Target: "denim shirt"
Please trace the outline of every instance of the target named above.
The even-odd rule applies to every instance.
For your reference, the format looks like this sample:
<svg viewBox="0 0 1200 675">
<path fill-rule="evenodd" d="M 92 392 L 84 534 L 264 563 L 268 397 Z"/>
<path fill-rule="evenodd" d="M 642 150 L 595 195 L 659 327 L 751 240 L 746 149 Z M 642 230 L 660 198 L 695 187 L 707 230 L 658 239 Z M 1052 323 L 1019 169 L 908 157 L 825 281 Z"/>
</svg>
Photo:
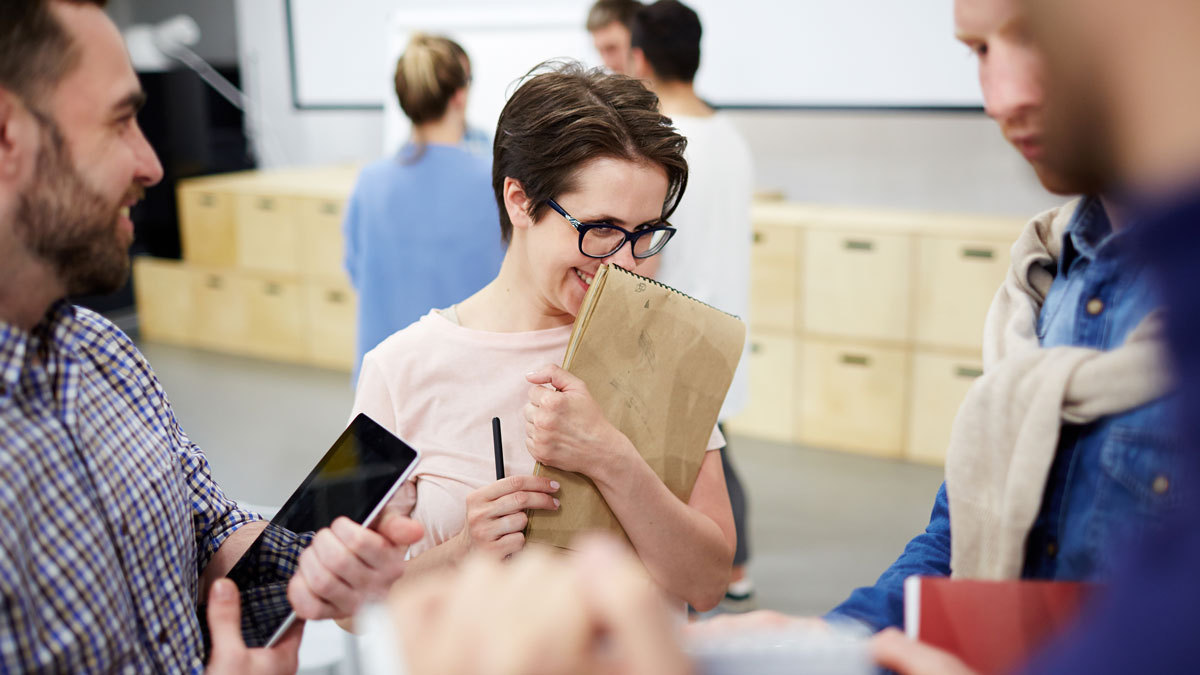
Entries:
<svg viewBox="0 0 1200 675">
<path fill-rule="evenodd" d="M 1178 491 L 1172 480 L 1178 464 L 1179 446 L 1167 431 L 1176 402 L 1171 395 L 1137 408 L 1083 425 L 1063 425 L 1039 513 L 1027 538 L 1023 575 L 1024 579 L 1102 580 L 1109 574 L 1121 540 L 1148 530 L 1161 519 L 1163 510 L 1178 503 Z M 1056 276 L 1038 318 L 1037 333 L 1042 347 L 1073 346 L 1107 350 L 1118 348 L 1149 313 L 1160 305 L 1149 271 L 1131 255 L 1130 226 L 1115 232 L 1099 199 L 1084 198 L 1066 229 Z M 849 598 L 826 616 L 833 621 L 852 619 L 876 629 L 903 624 L 903 580 L 913 574 L 939 576 L 950 575 L 950 525 L 945 483 L 938 492 L 927 530 L 910 541 L 897 561 L 872 586 L 855 590 Z"/>
</svg>

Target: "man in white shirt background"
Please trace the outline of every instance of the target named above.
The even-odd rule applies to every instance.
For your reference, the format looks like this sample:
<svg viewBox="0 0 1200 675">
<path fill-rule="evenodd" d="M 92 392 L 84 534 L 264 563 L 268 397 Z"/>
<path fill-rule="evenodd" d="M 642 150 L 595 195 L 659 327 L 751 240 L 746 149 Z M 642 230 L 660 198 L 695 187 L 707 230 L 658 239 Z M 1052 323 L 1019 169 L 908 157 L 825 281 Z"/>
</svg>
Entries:
<svg viewBox="0 0 1200 675">
<path fill-rule="evenodd" d="M 712 306 L 746 320 L 748 315 L 751 232 L 751 203 L 753 188 L 752 158 L 747 144 L 730 121 L 698 97 L 692 84 L 700 64 L 701 23 L 695 11 L 675 0 L 661 0 L 637 10 L 630 25 L 631 49 L 626 73 L 643 80 L 659 97 L 663 111 L 688 140 L 689 183 L 681 203 L 669 221 L 680 230 L 669 251 L 664 253 L 657 279 Z M 726 480 L 735 517 L 738 541 L 731 583 L 721 607 L 727 611 L 744 611 L 753 607 L 753 586 L 745 571 L 749 553 L 745 494 L 730 459 L 728 446 L 721 451 Z M 746 357 L 742 359 L 719 417 L 723 421 L 743 410 L 748 394 Z"/>
</svg>

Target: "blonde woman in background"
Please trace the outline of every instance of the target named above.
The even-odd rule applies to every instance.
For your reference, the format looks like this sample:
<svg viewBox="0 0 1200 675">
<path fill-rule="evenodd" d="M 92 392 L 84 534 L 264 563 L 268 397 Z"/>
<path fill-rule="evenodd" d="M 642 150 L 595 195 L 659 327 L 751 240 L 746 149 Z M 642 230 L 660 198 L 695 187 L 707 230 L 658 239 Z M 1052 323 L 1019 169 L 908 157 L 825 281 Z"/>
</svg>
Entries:
<svg viewBox="0 0 1200 675">
<path fill-rule="evenodd" d="M 411 39 L 396 67 L 395 90 L 402 110 L 412 123 L 412 138 L 395 155 L 367 166 L 361 173 L 347 207 L 344 224 L 347 270 L 359 297 L 355 380 L 364 354 L 389 335 L 415 321 L 433 307 L 446 306 L 478 290 L 496 276 L 505 250 L 495 228 L 498 215 L 490 184 L 490 159 L 469 151 L 464 142 L 470 74 L 465 51 L 448 38 L 418 34 Z"/>
</svg>

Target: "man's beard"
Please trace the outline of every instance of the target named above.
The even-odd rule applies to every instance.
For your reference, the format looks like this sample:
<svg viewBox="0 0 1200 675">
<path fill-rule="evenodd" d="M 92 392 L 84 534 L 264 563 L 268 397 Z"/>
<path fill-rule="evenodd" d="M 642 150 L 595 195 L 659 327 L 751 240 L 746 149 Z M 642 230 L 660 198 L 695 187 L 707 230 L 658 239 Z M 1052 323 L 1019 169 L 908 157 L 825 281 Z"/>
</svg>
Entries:
<svg viewBox="0 0 1200 675">
<path fill-rule="evenodd" d="M 61 133 L 52 121 L 42 122 L 42 142 L 37 159 L 32 184 L 20 194 L 16 217 L 16 232 L 28 252 L 51 267 L 69 295 L 107 294 L 121 288 L 128 278 L 130 263 L 126 242 L 122 241 L 118 227 L 121 205 L 133 197 L 140 197 L 144 189 L 133 184 L 119 203 L 114 204 L 89 186 L 74 166 Z"/>
</svg>

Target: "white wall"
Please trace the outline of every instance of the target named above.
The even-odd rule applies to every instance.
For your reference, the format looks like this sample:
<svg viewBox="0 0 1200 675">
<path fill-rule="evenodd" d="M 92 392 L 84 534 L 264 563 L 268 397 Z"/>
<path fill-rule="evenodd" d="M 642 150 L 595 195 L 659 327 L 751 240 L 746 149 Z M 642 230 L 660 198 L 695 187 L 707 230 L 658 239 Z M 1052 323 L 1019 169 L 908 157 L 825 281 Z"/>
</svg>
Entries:
<svg viewBox="0 0 1200 675">
<path fill-rule="evenodd" d="M 1030 214 L 1061 201 L 1041 190 L 1028 166 L 1003 140 L 994 124 L 982 114 L 897 112 L 763 111 L 730 111 L 754 151 L 759 187 L 783 190 L 789 199 L 819 202 L 1014 214 Z M 293 109 L 283 8 L 281 1 L 236 0 L 239 53 L 245 87 L 271 128 L 274 143 L 259 143 L 263 166 L 298 165 L 378 159 L 383 145 L 383 113 L 376 111 L 305 111 Z"/>
<path fill-rule="evenodd" d="M 382 113 L 377 111 L 302 111 L 293 109 L 283 0 L 235 0 L 238 49 L 243 85 L 257 113 L 253 115 L 265 133 L 252 135 L 262 167 L 322 164 L 375 159 L 380 156 L 382 144 Z"/>
</svg>

